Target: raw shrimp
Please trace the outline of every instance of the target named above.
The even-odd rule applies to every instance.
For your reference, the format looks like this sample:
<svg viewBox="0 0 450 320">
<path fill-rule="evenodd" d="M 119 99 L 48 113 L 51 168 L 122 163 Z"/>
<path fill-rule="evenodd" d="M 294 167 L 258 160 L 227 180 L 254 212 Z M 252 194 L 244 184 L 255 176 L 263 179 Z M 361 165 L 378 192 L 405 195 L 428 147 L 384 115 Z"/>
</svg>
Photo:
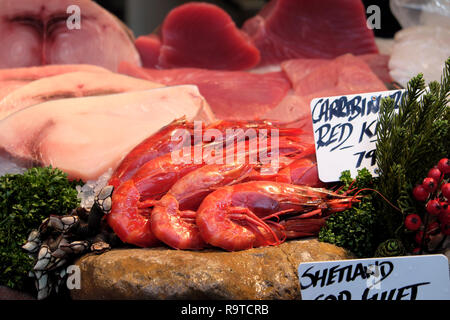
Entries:
<svg viewBox="0 0 450 320">
<path fill-rule="evenodd" d="M 145 163 L 153 159 L 168 153 L 193 144 L 194 141 L 180 141 L 174 138 L 178 130 L 186 130 L 193 136 L 194 124 L 187 121 L 184 117 L 175 120 L 152 135 L 143 141 L 127 154 L 111 177 L 108 184 L 117 187 L 126 180 L 130 179 L 137 170 Z M 219 121 L 207 127 L 219 130 L 224 136 L 227 129 L 237 129 L 241 128 L 248 129 L 255 128 L 259 133 L 259 129 L 274 129 L 273 124 L 267 121 L 249 122 L 225 121 Z M 308 152 L 307 146 L 301 144 L 296 137 L 303 131 L 301 129 L 293 128 L 285 128 L 281 130 L 280 135 L 284 137 L 283 152 L 290 150 L 294 153 L 300 145 Z M 228 139 L 234 142 L 235 138 L 238 141 L 246 137 L 241 137 L 239 132 L 232 132 Z M 189 144 L 183 146 L 183 142 Z"/>
<path fill-rule="evenodd" d="M 170 246 L 179 249 L 201 249 L 205 244 L 202 240 L 195 222 L 196 211 L 204 198 L 210 193 L 220 187 L 226 186 L 253 179 L 274 181 L 277 176 L 268 176 L 262 175 L 257 171 L 258 165 L 242 164 L 217 164 L 207 165 L 187 174 L 178 180 L 161 200 L 157 202 L 153 209 L 151 216 L 151 225 L 152 231 L 158 239 Z M 282 157 L 281 163 L 290 163 L 286 157 Z M 302 171 L 307 171 L 307 168 Z"/>
<path fill-rule="evenodd" d="M 201 236 L 205 242 L 229 251 L 243 250 L 255 247 L 280 244 L 282 240 L 279 235 L 280 231 L 285 235 L 282 225 L 269 220 L 271 217 L 278 218 L 285 214 L 295 214 L 308 218 L 345 210 L 351 207 L 352 203 L 359 201 L 358 199 L 337 194 L 325 189 L 266 181 L 253 181 L 220 188 L 208 195 L 201 204 L 196 215 L 196 222 Z"/>
<path fill-rule="evenodd" d="M 160 129 L 160 130 L 143 141 L 133 149 L 128 154 L 122 161 L 111 177 L 108 184 L 113 186 L 116 188 L 123 182 L 131 178 L 136 171 L 144 164 L 149 161 L 170 152 L 178 149 L 182 147 L 182 145 L 179 141 L 172 139 L 175 132 L 180 129 L 193 130 L 193 125 L 184 117 L 175 120 L 166 126 Z"/>
<path fill-rule="evenodd" d="M 151 247 L 158 243 L 157 238 L 152 234 L 150 226 L 151 208 L 160 197 L 166 193 L 177 180 L 186 174 L 202 166 L 202 164 L 187 163 L 175 164 L 170 153 L 151 160 L 147 162 L 134 174 L 132 178 L 119 185 L 112 194 L 112 203 L 111 210 L 106 216 L 107 222 L 122 241 L 142 247 Z"/>
<path fill-rule="evenodd" d="M 212 164 L 200 168 L 186 175 L 175 183 L 171 189 L 162 198 L 154 207 L 151 216 L 151 228 L 154 235 L 160 240 L 170 246 L 177 249 L 202 249 L 206 244 L 200 236 L 198 228 L 195 223 L 196 210 L 205 196 L 211 192 L 216 188 L 236 183 L 246 178 L 253 169 L 253 165 L 245 164 L 236 165 L 234 164 L 222 165 Z"/>
<path fill-rule="evenodd" d="M 313 187 L 323 187 L 325 184 L 320 181 L 318 176 L 317 163 L 311 158 L 316 158 L 313 154 L 312 156 L 301 157 L 297 159 L 289 159 L 291 160 L 288 164 L 283 166 L 278 172 L 272 175 L 268 176 L 260 175 L 258 171 L 254 171 L 249 178 L 249 180 L 267 180 L 271 181 L 288 183 L 298 185 L 305 185 Z"/>
<path fill-rule="evenodd" d="M 110 212 L 107 212 L 107 221 L 112 228 L 124 242 L 146 247 L 154 245 L 154 235 L 147 235 L 151 230 L 149 222 L 151 215 L 151 209 L 164 194 L 181 178 L 187 174 L 211 162 L 207 161 L 214 161 L 212 153 L 204 154 L 198 162 L 196 151 L 198 144 L 176 150 L 183 154 L 181 158 L 170 152 L 145 162 L 134 174 L 130 179 L 120 184 L 112 193 L 111 201 L 112 205 Z M 279 138 L 279 153 L 281 157 L 288 155 L 293 158 L 302 153 L 307 147 L 296 140 L 294 136 L 284 136 Z M 255 141 L 262 142 L 258 137 L 254 139 L 244 140 L 244 163 L 249 163 L 247 157 L 254 156 L 261 160 L 261 151 L 265 150 L 267 155 L 272 152 L 272 146 L 258 146 L 255 151 L 250 148 Z M 209 148 L 223 145 L 225 141 L 215 141 L 210 143 L 205 143 L 200 146 L 202 152 Z M 226 164 L 230 156 L 235 157 L 240 151 L 233 150 L 233 154 L 219 155 Z M 188 212 L 183 212 L 183 219 L 188 222 L 193 216 L 187 216 Z M 138 158 L 133 158 L 132 163 L 141 163 Z M 167 205 L 174 210 L 172 204 L 164 200 Z M 150 239 L 147 243 L 141 239 Z M 189 151 L 184 159 L 185 151 Z M 122 204 L 127 201 L 127 206 Z M 129 225 L 129 232 L 126 231 Z"/>
<path fill-rule="evenodd" d="M 250 129 L 255 129 L 259 133 L 261 129 L 270 130 L 268 129 L 273 129 L 277 130 L 280 136 L 298 136 L 304 133 L 304 130 L 299 127 L 282 127 L 279 123 L 271 121 L 266 120 L 244 121 L 221 120 L 214 123 L 206 128 L 212 128 L 217 129 L 223 132 L 230 129 L 236 130 L 239 129 L 245 130 Z"/>
</svg>

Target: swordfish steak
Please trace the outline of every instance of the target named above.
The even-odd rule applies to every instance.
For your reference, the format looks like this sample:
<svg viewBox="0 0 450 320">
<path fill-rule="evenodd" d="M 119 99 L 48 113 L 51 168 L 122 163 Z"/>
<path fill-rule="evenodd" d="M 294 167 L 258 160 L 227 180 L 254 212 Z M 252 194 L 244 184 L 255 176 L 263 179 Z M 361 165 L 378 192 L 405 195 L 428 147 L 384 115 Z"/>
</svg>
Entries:
<svg viewBox="0 0 450 320">
<path fill-rule="evenodd" d="M 90 65 L 78 64 L 80 65 L 50 65 L 34 67 L 16 68 L 0 69 L 0 100 L 8 94 L 32 81 L 51 76 L 78 71 L 86 71 L 99 73 L 101 72 L 110 73 L 110 71 L 101 67 Z"/>
<path fill-rule="evenodd" d="M 82 72 L 73 72 L 49 77 L 34 81 L 12 92 L 0 101 L 0 120 L 8 116 L 13 113 L 30 106 L 52 100 L 88 96 L 102 95 L 134 91 L 148 90 L 165 86 L 158 83 L 152 82 L 110 72 L 106 73 Z"/>
<path fill-rule="evenodd" d="M 0 122 L 0 150 L 22 164 L 47 166 L 51 165 L 68 173 L 70 179 L 78 179 L 89 180 L 96 179 L 110 168 L 114 170 L 129 151 L 146 138 L 175 119 L 185 116 L 189 120 L 199 119 L 208 122 L 213 120 L 207 104 L 195 86 L 184 85 L 134 92 L 92 97 L 72 98 L 47 102 L 30 107 L 17 112 Z"/>
<path fill-rule="evenodd" d="M 2 44 L 0 51 L 0 68 L 12 68 L 52 64 L 92 64 L 102 66 L 115 72 L 121 60 L 140 65 L 140 57 L 134 45 L 132 35 L 118 19 L 91 0 L 0 0 L 0 37 Z M 74 15 L 80 13 L 79 27 L 72 28 L 77 19 Z M 71 10 L 75 6 L 79 7 L 79 12 Z"/>
<path fill-rule="evenodd" d="M 307 58 L 320 58 L 331 59 L 346 53 L 358 54 L 378 53 L 373 32 L 367 26 L 364 6 L 361 0 L 271 0 L 258 15 L 246 21 L 243 26 L 243 30 L 251 37 L 261 54 L 261 65 L 276 64 L 288 59 Z"/>
</svg>

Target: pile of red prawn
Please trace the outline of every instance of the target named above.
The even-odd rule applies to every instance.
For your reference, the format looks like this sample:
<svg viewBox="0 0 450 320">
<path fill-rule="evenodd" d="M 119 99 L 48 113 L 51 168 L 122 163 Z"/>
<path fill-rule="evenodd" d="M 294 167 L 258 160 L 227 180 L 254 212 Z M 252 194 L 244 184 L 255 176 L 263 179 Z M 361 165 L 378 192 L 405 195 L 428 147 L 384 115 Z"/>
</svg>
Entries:
<svg viewBox="0 0 450 320">
<path fill-rule="evenodd" d="M 245 142 L 244 161 L 223 161 L 223 164 L 212 163 L 204 159 L 197 161 L 174 162 L 172 152 L 185 148 L 210 148 L 224 145 L 226 141 L 196 142 L 190 139 L 187 145 L 172 137 L 180 129 L 193 133 L 194 125 L 184 119 L 177 119 L 142 142 L 125 157 L 109 181 L 112 191 L 110 208 L 106 212 L 106 221 L 123 242 L 142 247 L 153 247 L 164 243 L 172 248 L 198 250 L 212 246 L 231 251 L 243 250 L 255 247 L 277 245 L 288 239 L 317 235 L 325 220 L 332 213 L 348 209 L 357 200 L 322 188 L 318 177 L 313 144 L 303 142 L 301 130 L 265 121 L 243 122 L 220 121 L 207 127 L 224 133 L 231 129 L 254 129 L 258 134 L 257 153 L 249 147 L 254 140 L 237 134 L 231 138 Z M 279 170 L 268 174 L 263 172 L 264 165 L 259 152 L 263 147 L 268 154 L 272 154 L 271 139 L 267 132 L 276 128 L 279 135 L 277 147 Z M 252 156 L 258 157 L 256 162 L 247 161 Z"/>
</svg>

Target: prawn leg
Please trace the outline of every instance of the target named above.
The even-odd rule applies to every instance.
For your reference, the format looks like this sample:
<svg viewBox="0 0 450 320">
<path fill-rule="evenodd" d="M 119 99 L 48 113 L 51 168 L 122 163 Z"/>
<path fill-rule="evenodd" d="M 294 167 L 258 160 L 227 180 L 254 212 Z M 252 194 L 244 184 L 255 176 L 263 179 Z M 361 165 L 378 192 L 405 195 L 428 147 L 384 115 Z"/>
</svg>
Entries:
<svg viewBox="0 0 450 320">
<path fill-rule="evenodd" d="M 281 243 L 281 242 L 275 232 L 260 218 L 255 215 L 251 210 L 247 208 L 237 207 L 232 207 L 228 209 L 229 218 L 236 221 L 247 222 L 250 226 L 254 227 L 260 227 L 264 230 L 268 232 L 272 235 L 274 239 L 274 243 L 267 243 L 270 245 L 277 245 Z M 262 233 L 258 228 L 254 228 L 254 230 L 261 234 Z"/>
</svg>

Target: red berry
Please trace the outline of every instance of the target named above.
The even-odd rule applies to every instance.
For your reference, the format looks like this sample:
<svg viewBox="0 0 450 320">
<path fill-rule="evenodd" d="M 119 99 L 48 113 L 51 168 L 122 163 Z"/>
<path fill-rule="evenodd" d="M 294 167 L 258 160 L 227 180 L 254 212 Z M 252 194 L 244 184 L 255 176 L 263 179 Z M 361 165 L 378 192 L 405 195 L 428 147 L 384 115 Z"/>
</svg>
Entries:
<svg viewBox="0 0 450 320">
<path fill-rule="evenodd" d="M 419 229 L 422 223 L 420 216 L 416 214 L 409 214 L 405 219 L 405 226 L 408 230 L 415 231 Z"/>
<path fill-rule="evenodd" d="M 428 177 L 424 179 L 422 185 L 425 190 L 430 193 L 435 191 L 437 187 L 437 180 L 433 179 L 435 178 Z"/>
<path fill-rule="evenodd" d="M 434 179 L 439 182 L 441 177 L 441 172 L 438 168 L 437 166 L 436 166 L 429 170 L 429 171 L 427 176 Z"/>
<path fill-rule="evenodd" d="M 419 254 L 420 252 L 420 247 L 417 247 L 413 249 L 412 253 L 415 254 Z"/>
<path fill-rule="evenodd" d="M 441 191 L 444 197 L 448 199 L 446 200 L 450 200 L 450 183 L 446 183 L 441 186 Z"/>
<path fill-rule="evenodd" d="M 426 207 L 427 212 L 432 215 L 439 215 L 439 212 L 440 214 L 442 208 L 439 201 L 436 199 L 432 199 L 427 202 Z"/>
<path fill-rule="evenodd" d="M 416 200 L 421 201 L 426 201 L 427 197 L 428 199 L 429 194 L 422 185 L 417 185 L 413 190 L 413 195 Z"/>
<path fill-rule="evenodd" d="M 441 172 L 445 174 L 446 174 L 450 173 L 450 160 L 447 158 L 442 158 L 438 163 L 438 167 Z"/>
</svg>

